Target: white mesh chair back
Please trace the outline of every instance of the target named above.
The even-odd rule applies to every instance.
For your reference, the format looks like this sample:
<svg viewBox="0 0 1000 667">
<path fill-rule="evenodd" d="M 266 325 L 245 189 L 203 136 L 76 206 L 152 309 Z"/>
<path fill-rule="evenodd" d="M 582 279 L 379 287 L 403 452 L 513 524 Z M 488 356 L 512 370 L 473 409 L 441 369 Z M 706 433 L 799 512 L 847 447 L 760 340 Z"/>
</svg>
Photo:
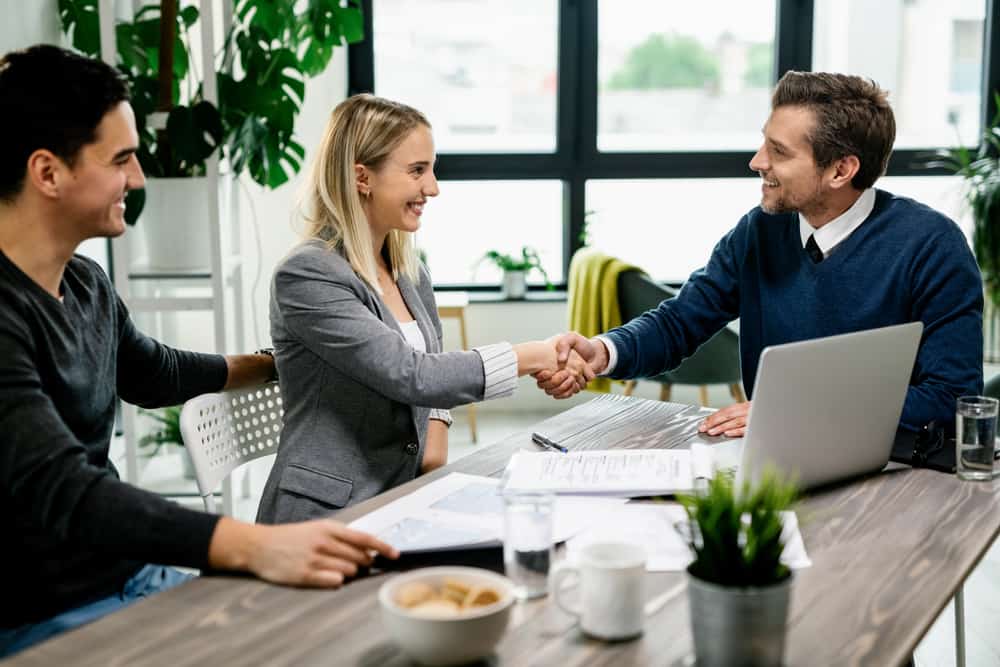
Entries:
<svg viewBox="0 0 1000 667">
<path fill-rule="evenodd" d="M 249 388 L 200 395 L 186 402 L 182 408 L 180 423 L 183 440 L 192 460 L 200 493 L 207 511 L 215 512 L 213 492 L 226 477 L 241 464 L 266 455 L 276 453 L 281 426 L 282 402 L 277 381 Z"/>
</svg>

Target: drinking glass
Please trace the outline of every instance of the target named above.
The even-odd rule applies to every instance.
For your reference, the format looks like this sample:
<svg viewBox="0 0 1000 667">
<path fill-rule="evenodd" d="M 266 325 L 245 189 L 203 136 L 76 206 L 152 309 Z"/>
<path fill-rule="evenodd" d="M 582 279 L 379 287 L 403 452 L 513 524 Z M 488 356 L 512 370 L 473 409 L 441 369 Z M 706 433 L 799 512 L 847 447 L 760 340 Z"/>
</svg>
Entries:
<svg viewBox="0 0 1000 667">
<path fill-rule="evenodd" d="M 965 396 L 957 399 L 956 422 L 956 470 L 959 477 L 966 480 L 991 480 L 997 475 L 996 449 L 995 444 L 998 410 L 998 399 L 981 396 Z"/>
<path fill-rule="evenodd" d="M 504 561 L 506 575 L 515 583 L 515 595 L 522 600 L 546 595 L 548 575 L 553 556 L 553 516 L 555 497 L 550 493 L 510 493 L 504 495 Z"/>
</svg>

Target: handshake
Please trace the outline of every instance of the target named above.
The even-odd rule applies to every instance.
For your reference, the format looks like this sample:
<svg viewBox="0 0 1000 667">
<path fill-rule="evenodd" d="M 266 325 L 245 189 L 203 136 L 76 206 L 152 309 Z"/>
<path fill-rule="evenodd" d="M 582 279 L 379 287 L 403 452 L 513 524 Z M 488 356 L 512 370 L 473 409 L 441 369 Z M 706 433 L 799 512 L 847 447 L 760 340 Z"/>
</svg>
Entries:
<svg viewBox="0 0 1000 667">
<path fill-rule="evenodd" d="M 587 383 L 608 367 L 608 350 L 599 339 L 588 339 L 575 332 L 569 332 L 551 337 L 547 340 L 515 345 L 519 366 L 519 374 L 530 373 L 535 379 L 538 387 L 554 398 L 559 399 L 567 398 L 574 395 L 586 387 Z"/>
</svg>

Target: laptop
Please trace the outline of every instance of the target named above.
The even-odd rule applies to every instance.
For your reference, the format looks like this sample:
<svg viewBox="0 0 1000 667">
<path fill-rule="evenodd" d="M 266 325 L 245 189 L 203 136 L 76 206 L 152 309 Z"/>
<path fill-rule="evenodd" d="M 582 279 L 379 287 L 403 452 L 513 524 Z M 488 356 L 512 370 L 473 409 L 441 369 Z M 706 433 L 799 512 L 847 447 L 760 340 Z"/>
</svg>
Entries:
<svg viewBox="0 0 1000 667">
<path fill-rule="evenodd" d="M 769 465 L 784 475 L 793 475 L 801 489 L 809 488 L 878 471 L 888 463 L 923 329 L 922 322 L 911 323 L 768 347 L 763 351 L 758 367 L 753 399 L 737 475 L 738 486 L 746 479 L 755 482 Z"/>
</svg>

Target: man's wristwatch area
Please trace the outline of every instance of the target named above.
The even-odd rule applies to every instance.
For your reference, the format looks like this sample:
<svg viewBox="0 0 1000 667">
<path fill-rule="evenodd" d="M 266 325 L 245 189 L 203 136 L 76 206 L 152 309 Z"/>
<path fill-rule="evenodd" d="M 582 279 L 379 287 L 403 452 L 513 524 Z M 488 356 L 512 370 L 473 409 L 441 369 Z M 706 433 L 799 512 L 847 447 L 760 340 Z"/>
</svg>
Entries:
<svg viewBox="0 0 1000 667">
<path fill-rule="evenodd" d="M 256 355 L 266 355 L 270 357 L 274 362 L 274 348 L 260 348 L 253 353 Z M 278 374 L 276 364 L 274 364 L 273 369 L 271 375 L 268 379 L 269 382 L 273 382 L 278 380 Z"/>
</svg>

